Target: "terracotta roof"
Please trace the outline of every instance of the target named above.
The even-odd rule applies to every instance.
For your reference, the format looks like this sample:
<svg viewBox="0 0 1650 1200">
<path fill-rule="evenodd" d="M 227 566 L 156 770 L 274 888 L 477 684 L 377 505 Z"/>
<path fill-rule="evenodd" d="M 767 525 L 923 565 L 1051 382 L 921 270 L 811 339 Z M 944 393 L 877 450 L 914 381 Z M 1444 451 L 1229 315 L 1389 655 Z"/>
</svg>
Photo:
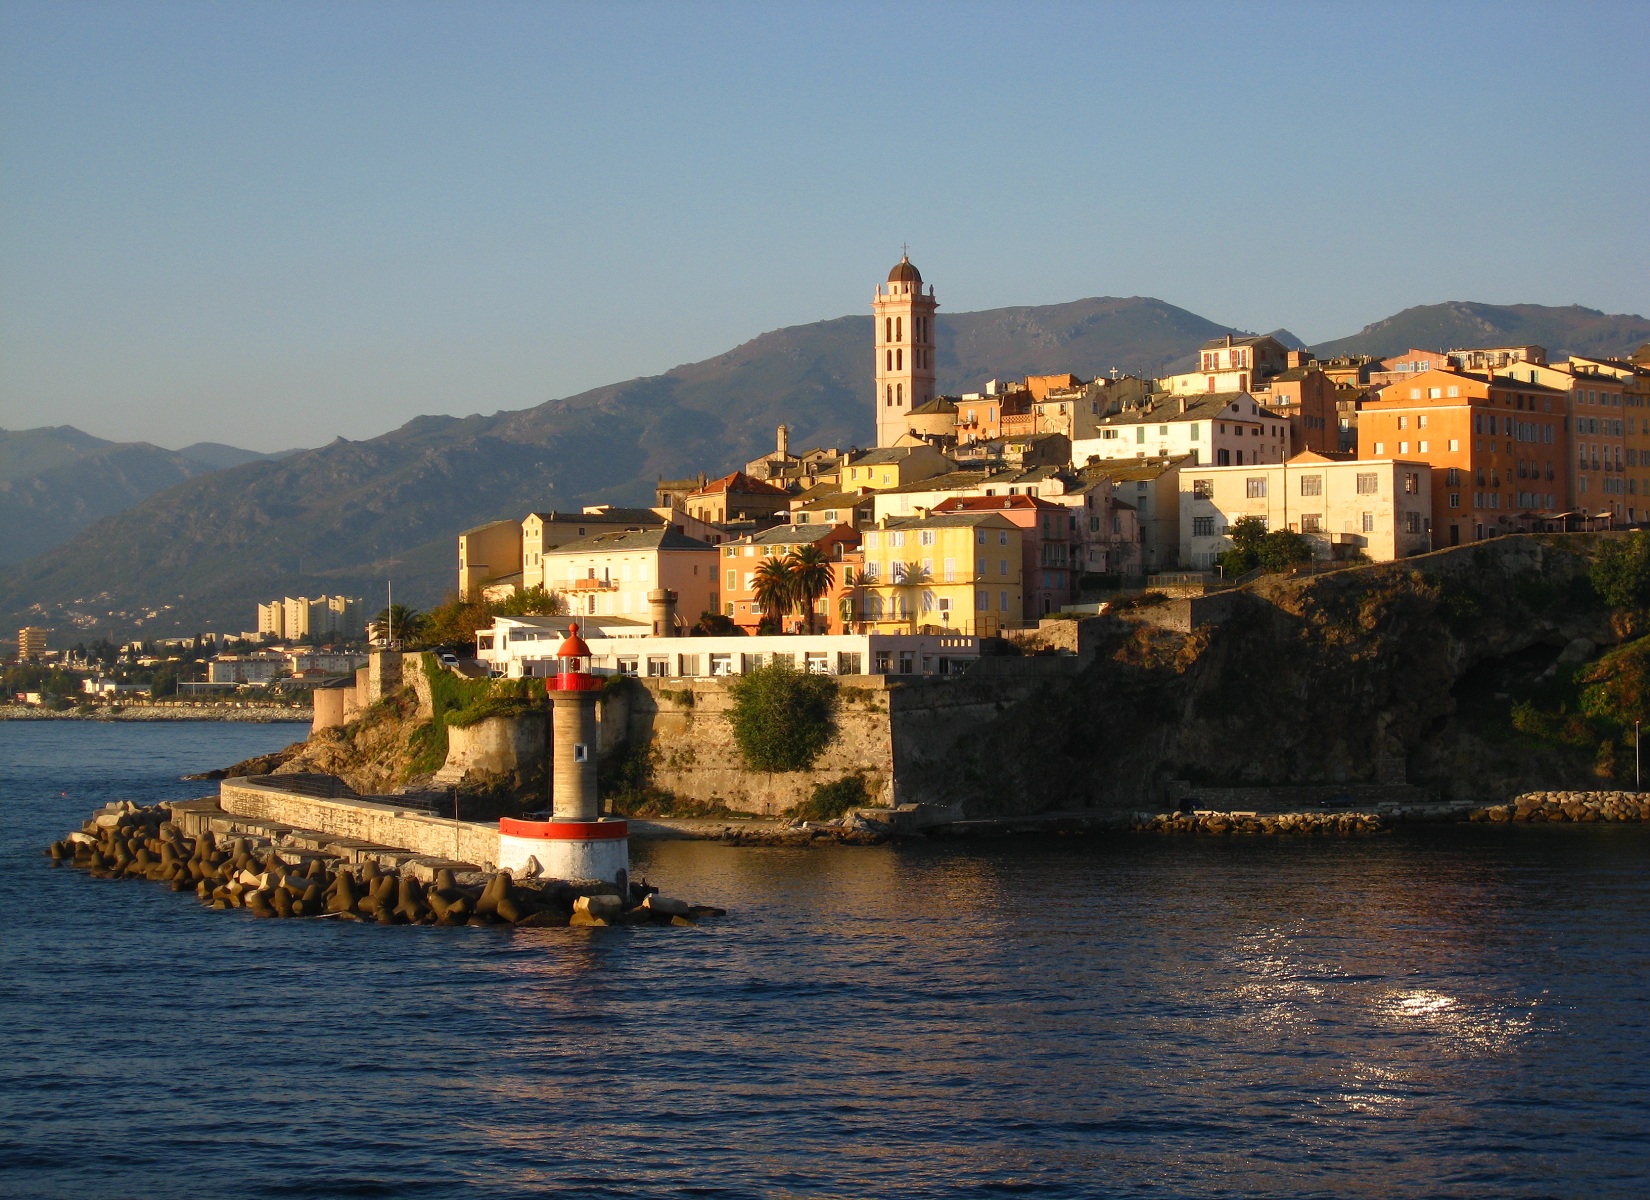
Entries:
<svg viewBox="0 0 1650 1200">
<path fill-rule="evenodd" d="M 690 494 L 696 496 L 732 492 L 760 495 L 788 495 L 785 490 L 755 479 L 740 470 L 723 477 L 709 482 Z"/>
<path fill-rule="evenodd" d="M 952 497 L 933 507 L 933 513 L 967 511 L 983 511 L 1019 508 L 1059 510 L 1064 507 L 1039 498 L 1025 495 Z"/>
<path fill-rule="evenodd" d="M 1206 420 L 1219 417 L 1227 406 L 1243 399 L 1255 399 L 1248 393 L 1239 391 L 1208 393 L 1179 397 L 1169 397 L 1149 409 L 1143 408 L 1123 412 L 1104 418 L 1099 424 L 1107 426 L 1146 424 L 1165 424 L 1173 422 Z M 1257 403 L 1258 415 L 1242 412 L 1238 418 L 1254 420 L 1282 418 Z M 1179 400 L 1186 401 L 1185 411 L 1180 411 Z"/>
</svg>

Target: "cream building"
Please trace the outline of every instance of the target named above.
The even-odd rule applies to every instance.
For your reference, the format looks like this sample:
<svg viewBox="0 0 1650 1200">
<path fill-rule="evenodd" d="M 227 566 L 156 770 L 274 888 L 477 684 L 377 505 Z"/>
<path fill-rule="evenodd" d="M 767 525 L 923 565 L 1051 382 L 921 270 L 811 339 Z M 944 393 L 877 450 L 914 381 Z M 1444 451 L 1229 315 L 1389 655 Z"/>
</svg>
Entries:
<svg viewBox="0 0 1650 1200">
<path fill-rule="evenodd" d="M 1199 352 L 1199 370 L 1164 378 L 1158 381 L 1162 389 L 1174 395 L 1188 395 L 1217 392 L 1246 392 L 1293 365 L 1301 365 L 1305 358 L 1297 353 L 1293 360 L 1288 348 L 1269 335 L 1243 336 L 1227 335 L 1204 343 Z"/>
<path fill-rule="evenodd" d="M 462 531 L 458 539 L 458 592 L 461 597 L 470 597 L 489 585 L 507 581 L 519 582 L 522 571 L 522 524 L 513 520 L 500 520 Z"/>
<path fill-rule="evenodd" d="M 1139 407 L 1125 410 L 1103 420 L 1096 437 L 1072 442 L 1071 459 L 1079 468 L 1092 462 L 1189 456 L 1194 464 L 1245 465 L 1282 462 L 1290 452 L 1287 419 L 1264 408 L 1245 391 L 1173 396 L 1158 394 Z"/>
<path fill-rule="evenodd" d="M 878 287 L 873 300 L 877 434 L 878 447 L 892 447 L 907 431 L 909 413 L 935 399 L 934 331 L 933 322 L 938 305 L 931 285 L 925 293 L 922 276 L 905 255 L 889 273 L 887 284 Z"/>
<path fill-rule="evenodd" d="M 1316 559 L 1351 558 L 1360 551 L 1374 561 L 1386 561 L 1431 550 L 1432 509 L 1431 467 L 1423 462 L 1400 460 L 1333 460 L 1308 452 L 1281 464 L 1218 468 L 1184 466 L 1180 473 L 1180 562 L 1185 569 L 1212 569 L 1220 553 L 1233 547 L 1227 531 L 1240 518 L 1252 516 L 1264 519 L 1269 530 L 1290 529 L 1308 538 Z"/>
<path fill-rule="evenodd" d="M 544 588 L 565 600 L 570 614 L 630 617 L 640 621 L 650 619 L 649 592 L 658 588 L 677 592 L 676 611 L 678 624 L 691 628 L 703 613 L 720 611 L 717 583 L 718 548 L 670 529 L 644 531 L 609 533 L 573 542 L 543 553 Z"/>
</svg>

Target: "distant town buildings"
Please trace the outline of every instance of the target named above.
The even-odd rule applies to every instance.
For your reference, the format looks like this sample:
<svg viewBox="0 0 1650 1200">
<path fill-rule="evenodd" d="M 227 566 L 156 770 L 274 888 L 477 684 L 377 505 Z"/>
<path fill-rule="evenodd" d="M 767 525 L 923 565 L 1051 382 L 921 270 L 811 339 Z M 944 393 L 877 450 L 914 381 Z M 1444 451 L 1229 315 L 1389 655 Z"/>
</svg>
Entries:
<svg viewBox="0 0 1650 1200">
<path fill-rule="evenodd" d="M 20 629 L 18 635 L 18 660 L 22 662 L 38 661 L 45 656 L 48 648 L 47 641 L 49 632 L 45 627 L 27 626 Z"/>
<path fill-rule="evenodd" d="M 733 629 L 754 643 L 776 622 L 762 571 L 814 547 L 831 567 L 831 583 L 814 608 L 814 637 L 983 637 L 1034 623 L 1094 595 L 1140 586 L 1154 573 L 1215 573 L 1239 519 L 1298 534 L 1317 561 L 1388 560 L 1521 530 L 1600 528 L 1650 519 L 1650 345 L 1628 358 L 1551 361 L 1540 345 L 1414 349 L 1384 360 L 1352 355 L 1322 361 L 1269 335 L 1225 334 L 1201 346 L 1193 369 L 1149 380 L 1112 370 L 1089 380 L 1072 371 L 990 380 L 956 396 L 937 391 L 936 293 L 904 255 L 872 297 L 876 445 L 868 447 L 793 446 L 791 425 L 778 426 L 773 449 L 727 473 L 658 481 L 654 508 L 535 512 L 468 530 L 459 537 L 459 591 L 496 597 L 540 586 L 565 602 L 567 613 L 605 625 L 594 644 Z M 567 618 L 501 618 L 482 636 L 496 671 L 532 674 L 536 643 Z M 685 650 L 614 652 L 623 669 L 685 671 Z M 750 649 L 737 654 L 707 651 L 702 670 L 735 673 L 780 651 Z M 840 670 L 826 649 L 806 652 L 808 669 Z M 794 605 L 778 621 L 793 636 L 807 623 Z"/>
<path fill-rule="evenodd" d="M 258 605 L 258 633 L 260 637 L 281 640 L 315 639 L 356 640 L 364 637 L 364 599 L 338 596 L 322 596 L 313 598 L 289 597 Z"/>
</svg>

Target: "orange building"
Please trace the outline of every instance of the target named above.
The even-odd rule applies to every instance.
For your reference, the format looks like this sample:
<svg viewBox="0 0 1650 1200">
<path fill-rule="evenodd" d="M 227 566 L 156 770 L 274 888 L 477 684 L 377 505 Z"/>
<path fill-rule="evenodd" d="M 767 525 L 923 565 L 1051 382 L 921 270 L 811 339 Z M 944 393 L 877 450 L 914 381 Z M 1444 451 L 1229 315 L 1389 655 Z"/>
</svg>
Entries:
<svg viewBox="0 0 1650 1200">
<path fill-rule="evenodd" d="M 842 621 L 842 599 L 852 595 L 858 573 L 860 534 L 849 524 L 783 525 L 720 546 L 721 587 L 725 613 L 744 633 L 756 633 L 764 615 L 755 597 L 755 572 L 760 563 L 769 557 L 782 559 L 808 544 L 816 545 L 833 566 L 833 588 L 815 604 L 814 629 L 820 633 L 849 633 Z M 801 615 L 795 613 L 786 618 L 787 631 L 801 625 Z"/>
<path fill-rule="evenodd" d="M 1431 369 L 1384 388 L 1360 410 L 1358 425 L 1358 457 L 1370 459 L 1397 458 L 1426 462 L 1432 467 L 1434 545 L 1445 546 L 1538 527 L 1558 516 L 1569 495 L 1569 440 L 1566 430 L 1565 397 L 1554 389 L 1513 380 Z"/>
<path fill-rule="evenodd" d="M 1269 379 L 1263 388 L 1253 392 L 1255 399 L 1264 407 L 1288 420 L 1290 436 L 1289 456 L 1306 452 L 1333 455 L 1341 451 L 1336 385 L 1321 369 L 1311 364 L 1292 367 Z"/>
</svg>

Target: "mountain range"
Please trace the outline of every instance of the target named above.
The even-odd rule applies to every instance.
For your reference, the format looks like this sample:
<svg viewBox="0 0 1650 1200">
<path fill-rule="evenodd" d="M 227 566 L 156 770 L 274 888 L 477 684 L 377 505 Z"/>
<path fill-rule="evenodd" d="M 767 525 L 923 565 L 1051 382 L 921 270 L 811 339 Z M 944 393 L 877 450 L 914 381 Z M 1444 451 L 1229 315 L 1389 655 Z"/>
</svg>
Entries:
<svg viewBox="0 0 1650 1200">
<path fill-rule="evenodd" d="M 69 425 L 17 431 L 0 430 L 0 528 L 7 532 L 0 544 L 0 565 L 20 562 L 64 543 L 98 519 L 127 510 L 148 497 L 201 474 L 277 457 L 222 444 L 201 442 L 173 452 L 144 442 L 118 443 L 94 437 Z"/>
<path fill-rule="evenodd" d="M 235 631 L 252 624 L 254 602 L 285 594 L 343 593 L 377 598 L 393 578 L 397 600 L 428 606 L 453 587 L 456 533 L 485 521 L 592 503 L 647 504 L 657 478 L 730 471 L 772 446 L 776 425 L 788 424 L 793 446 L 865 446 L 873 440 L 871 318 L 854 315 L 776 330 L 710 359 L 519 410 L 464 418 L 423 416 L 379 437 L 205 469 L 204 453 L 250 454 L 227 447 L 171 452 L 151 447 L 155 475 L 132 470 L 134 492 L 167 468 L 180 473 L 169 485 L 93 523 L 65 542 L 0 572 L 0 613 L 8 620 L 92 633 Z M 1236 331 L 1154 298 L 1128 297 L 942 315 L 936 322 L 938 382 L 945 393 L 975 390 L 988 379 L 1067 371 L 1094 378 L 1113 369 L 1148 377 L 1191 366 L 1201 342 Z M 1410 348 L 1538 342 L 1552 351 L 1624 354 L 1650 338 L 1650 320 L 1583 309 L 1450 303 L 1409 309 L 1350 337 L 1313 348 L 1320 353 L 1390 353 Z M 89 463 L 120 448 L 71 430 L 58 430 L 64 450 L 53 452 L 44 436 L 10 451 L 0 442 L 0 487 L 30 484 L 60 470 L 89 486 Z M 38 464 L 33 473 L 6 479 L 4 463 Z"/>
</svg>

